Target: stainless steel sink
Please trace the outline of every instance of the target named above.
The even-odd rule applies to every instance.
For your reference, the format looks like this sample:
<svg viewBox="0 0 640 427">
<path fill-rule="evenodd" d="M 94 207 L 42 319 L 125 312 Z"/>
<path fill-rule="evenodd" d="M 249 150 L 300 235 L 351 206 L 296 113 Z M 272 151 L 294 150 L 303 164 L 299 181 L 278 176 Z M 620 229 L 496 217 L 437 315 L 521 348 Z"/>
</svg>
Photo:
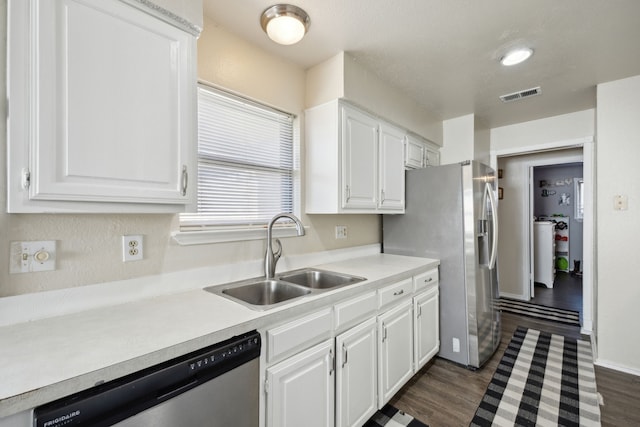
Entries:
<svg viewBox="0 0 640 427">
<path fill-rule="evenodd" d="M 206 291 L 231 298 L 246 305 L 263 310 L 304 295 L 311 293 L 311 290 L 297 285 L 279 280 L 253 279 L 221 286 L 214 286 L 205 288 Z"/>
<path fill-rule="evenodd" d="M 311 268 L 306 268 L 299 270 L 285 273 L 278 276 L 279 279 L 283 281 L 292 283 L 312 289 L 328 289 L 358 283 L 367 279 L 366 278 L 345 274 Z"/>
<path fill-rule="evenodd" d="M 255 278 L 227 284 L 207 287 L 204 290 L 230 299 L 255 310 L 265 310 L 286 304 L 292 300 L 306 295 L 319 293 L 334 288 L 357 283 L 366 280 L 366 278 L 312 268 L 306 268 L 283 273 L 274 279 Z"/>
</svg>

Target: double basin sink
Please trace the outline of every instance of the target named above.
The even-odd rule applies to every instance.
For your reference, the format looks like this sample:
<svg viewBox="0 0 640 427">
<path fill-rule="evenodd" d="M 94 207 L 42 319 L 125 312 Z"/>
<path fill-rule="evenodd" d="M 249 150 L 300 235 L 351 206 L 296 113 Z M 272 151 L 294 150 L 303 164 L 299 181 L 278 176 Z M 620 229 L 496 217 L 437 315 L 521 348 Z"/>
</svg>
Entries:
<svg viewBox="0 0 640 427">
<path fill-rule="evenodd" d="M 218 285 L 205 288 L 206 291 L 228 298 L 254 309 L 263 310 L 278 306 L 295 298 L 361 282 L 367 279 L 361 277 L 313 268 L 307 268 L 280 274 L 275 279 L 251 279 L 224 285 Z"/>
</svg>

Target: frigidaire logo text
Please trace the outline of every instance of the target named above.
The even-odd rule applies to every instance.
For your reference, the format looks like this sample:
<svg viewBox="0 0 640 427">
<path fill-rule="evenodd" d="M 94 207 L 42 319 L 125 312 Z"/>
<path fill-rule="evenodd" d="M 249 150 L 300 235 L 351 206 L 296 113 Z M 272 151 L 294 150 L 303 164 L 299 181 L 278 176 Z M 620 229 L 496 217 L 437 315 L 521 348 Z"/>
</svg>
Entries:
<svg viewBox="0 0 640 427">
<path fill-rule="evenodd" d="M 70 413 L 66 414 L 44 423 L 44 427 L 53 427 L 58 425 L 62 423 L 63 424 L 67 424 L 70 420 L 79 415 L 80 415 L 80 410 L 77 410 Z"/>
</svg>

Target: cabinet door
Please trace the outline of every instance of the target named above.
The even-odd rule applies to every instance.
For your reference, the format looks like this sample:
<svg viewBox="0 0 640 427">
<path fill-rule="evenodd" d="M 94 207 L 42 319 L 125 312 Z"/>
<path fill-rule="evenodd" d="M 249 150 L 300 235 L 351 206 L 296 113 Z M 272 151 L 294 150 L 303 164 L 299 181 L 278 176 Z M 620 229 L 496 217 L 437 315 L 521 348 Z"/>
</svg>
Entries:
<svg viewBox="0 0 640 427">
<path fill-rule="evenodd" d="M 28 199 L 37 205 L 41 201 L 50 201 L 54 209 L 38 209 L 42 211 L 55 211 L 56 202 L 84 202 L 174 204 L 176 212 L 196 193 L 184 190 L 189 182 L 195 183 L 195 37 L 122 1 L 108 0 L 97 2 L 78 0 L 35 2 L 37 1 L 13 1 L 12 18 L 20 19 L 10 28 L 13 53 L 25 39 L 34 42 L 23 46 L 31 51 L 16 53 L 11 58 L 10 100 L 13 118 L 9 144 L 17 151 L 22 151 L 24 162 L 15 166 L 29 172 Z M 18 74 L 20 67 L 32 68 L 33 72 Z M 99 205 L 84 204 L 88 211 Z M 17 59 L 19 53 L 29 60 Z M 13 102 L 24 102 L 21 108 Z M 23 95 L 27 100 L 17 101 Z"/>
<path fill-rule="evenodd" d="M 378 352 L 379 356 L 378 375 L 378 407 L 382 408 L 390 399 L 413 375 L 413 362 L 412 301 L 408 300 L 391 310 L 378 317 Z"/>
<path fill-rule="evenodd" d="M 380 147 L 379 168 L 380 190 L 378 208 L 383 209 L 404 210 L 405 202 L 405 185 L 404 152 L 404 132 L 387 124 L 380 123 Z"/>
<path fill-rule="evenodd" d="M 378 125 L 376 120 L 369 116 L 346 106 L 342 106 L 342 208 L 367 208 L 375 210 L 377 206 L 377 196 L 378 188 L 377 181 L 378 145 Z"/>
<path fill-rule="evenodd" d="M 333 369 L 334 363 L 334 350 L 333 340 L 328 340 L 322 343 L 267 369 L 266 373 L 267 383 L 266 409 L 267 413 L 267 427 L 297 427 L 301 426 L 318 427 L 329 427 L 334 425 L 334 398 L 335 394 Z"/>
<path fill-rule="evenodd" d="M 365 322 L 336 337 L 336 427 L 360 427 L 377 411 L 377 393 L 376 321 L 375 317 Z"/>
<path fill-rule="evenodd" d="M 405 167 L 413 169 L 416 168 L 423 168 L 425 165 L 425 158 L 426 160 L 425 151 L 426 149 L 424 144 L 416 140 L 415 138 L 408 135 L 406 139 L 405 158 L 404 163 Z"/>
<path fill-rule="evenodd" d="M 414 321 L 415 371 L 417 371 L 425 365 L 439 350 L 439 292 L 436 286 L 414 297 Z"/>
<path fill-rule="evenodd" d="M 440 165 L 440 155 L 439 150 L 435 149 L 436 148 L 427 147 L 426 152 L 426 166 L 436 166 Z"/>
</svg>

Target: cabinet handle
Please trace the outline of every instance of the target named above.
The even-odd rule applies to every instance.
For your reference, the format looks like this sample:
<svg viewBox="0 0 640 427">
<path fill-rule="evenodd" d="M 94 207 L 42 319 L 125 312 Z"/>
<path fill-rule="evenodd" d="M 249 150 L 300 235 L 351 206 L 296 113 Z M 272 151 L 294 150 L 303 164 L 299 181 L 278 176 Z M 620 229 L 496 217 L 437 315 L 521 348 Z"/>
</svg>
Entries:
<svg viewBox="0 0 640 427">
<path fill-rule="evenodd" d="M 348 184 L 345 188 L 345 201 L 348 202 L 350 198 L 350 188 Z"/>
<path fill-rule="evenodd" d="M 427 283 L 431 282 L 433 279 L 431 276 L 429 279 L 425 279 L 425 281 L 423 282 Z"/>
<path fill-rule="evenodd" d="M 385 342 L 387 338 L 387 329 L 385 324 L 383 322 L 382 328 L 383 326 L 383 333 L 382 342 Z"/>
<path fill-rule="evenodd" d="M 188 177 L 187 166 L 183 165 L 182 169 L 181 184 L 181 192 L 182 196 L 185 196 L 187 192 L 188 182 Z"/>
<path fill-rule="evenodd" d="M 335 358 L 333 354 L 333 349 L 330 349 L 330 354 L 329 352 L 330 361 L 329 359 L 330 365 L 330 369 L 329 373 L 330 377 L 333 373 L 335 368 Z"/>
<path fill-rule="evenodd" d="M 343 343 L 342 347 L 343 351 L 343 361 L 342 368 L 344 368 L 347 363 L 348 357 L 348 353 L 345 345 Z"/>
<path fill-rule="evenodd" d="M 403 294 L 404 293 L 404 289 L 401 290 L 393 293 L 394 296 L 398 296 Z"/>
<path fill-rule="evenodd" d="M 418 305 L 418 313 L 417 317 L 421 317 L 422 313 L 422 310 L 420 305 Z"/>
<path fill-rule="evenodd" d="M 381 203 L 384 203 L 385 199 L 385 192 L 383 188 L 381 191 Z"/>
</svg>

